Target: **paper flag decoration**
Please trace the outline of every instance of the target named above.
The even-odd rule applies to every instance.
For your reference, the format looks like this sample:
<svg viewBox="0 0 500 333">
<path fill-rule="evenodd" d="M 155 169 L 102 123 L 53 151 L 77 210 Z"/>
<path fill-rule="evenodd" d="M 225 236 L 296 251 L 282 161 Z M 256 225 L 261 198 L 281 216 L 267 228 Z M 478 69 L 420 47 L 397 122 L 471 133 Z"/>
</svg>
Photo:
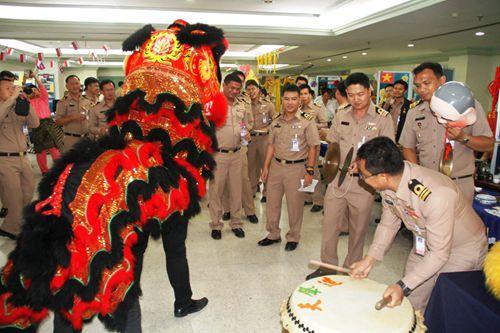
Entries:
<svg viewBox="0 0 500 333">
<path fill-rule="evenodd" d="M 58 58 L 62 56 L 62 52 L 60 48 L 56 48 L 55 51 L 56 49 L 56 54 Z"/>
<path fill-rule="evenodd" d="M 54 60 L 50 60 L 50 68 L 54 68 L 55 63 Z"/>
<path fill-rule="evenodd" d="M 0 61 L 4 61 L 5 59 L 5 53 L 4 52 L 0 52 Z"/>
<path fill-rule="evenodd" d="M 71 42 L 71 44 L 74 50 L 78 50 L 79 48 L 79 46 L 77 42 L 76 41 L 72 41 L 74 42 Z"/>
<path fill-rule="evenodd" d="M 102 47 L 106 52 L 107 53 L 108 52 L 110 48 L 109 47 L 109 46 L 105 44 L 104 43 Z"/>
<path fill-rule="evenodd" d="M 5 53 L 8 55 L 12 55 L 14 52 L 13 48 L 7 48 Z"/>
<path fill-rule="evenodd" d="M 40 70 L 44 70 L 46 68 L 42 61 L 38 60 L 36 62 L 36 67 Z"/>
<path fill-rule="evenodd" d="M 81 56 L 77 58 L 78 63 L 81 65 L 83 65 L 84 61 L 83 56 L 82 58 Z"/>
<path fill-rule="evenodd" d="M 25 63 L 27 59 L 26 60 L 26 55 L 24 54 L 20 54 L 19 59 L 19 60 L 21 63 Z"/>
<path fill-rule="evenodd" d="M 42 54 L 41 52 L 37 54 L 37 57 L 39 61 L 42 61 L 43 59 L 43 52 Z"/>
</svg>

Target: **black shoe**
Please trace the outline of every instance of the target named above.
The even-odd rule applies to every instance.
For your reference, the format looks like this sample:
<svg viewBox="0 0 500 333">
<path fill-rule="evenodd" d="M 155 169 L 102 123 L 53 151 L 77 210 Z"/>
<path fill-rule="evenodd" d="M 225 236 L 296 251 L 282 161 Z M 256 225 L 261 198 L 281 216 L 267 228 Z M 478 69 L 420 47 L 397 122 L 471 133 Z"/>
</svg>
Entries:
<svg viewBox="0 0 500 333">
<path fill-rule="evenodd" d="M 312 201 L 305 201 L 304 204 L 305 206 L 310 205 L 314 204 L 313 203 Z"/>
<path fill-rule="evenodd" d="M 230 212 L 224 212 L 222 216 L 222 220 L 225 221 L 226 221 L 230 220 L 231 216 Z"/>
<path fill-rule="evenodd" d="M 377 224 L 380 223 L 380 219 L 376 218 L 378 219 L 376 219 L 373 221 Z"/>
<path fill-rule="evenodd" d="M 174 316 L 177 317 L 184 317 L 190 314 L 198 312 L 202 310 L 208 303 L 208 298 L 204 297 L 198 300 L 191 300 L 190 304 L 184 307 L 179 307 L 174 309 Z"/>
<path fill-rule="evenodd" d="M 221 238 L 221 230 L 212 230 L 211 235 L 212 238 L 216 240 L 222 239 Z"/>
<path fill-rule="evenodd" d="M 259 222 L 259 221 L 256 215 L 255 214 L 253 215 L 248 215 L 247 218 L 249 221 L 250 222 L 255 224 Z"/>
<path fill-rule="evenodd" d="M 240 238 L 244 238 L 245 237 L 245 233 L 244 233 L 243 229 L 239 228 L 234 228 L 236 229 L 232 229 L 233 233 L 237 236 L 236 237 Z"/>
<path fill-rule="evenodd" d="M 1 229 L 0 230 L 0 236 L 5 237 L 6 237 L 12 240 L 16 240 L 17 236 L 9 232 L 5 231 Z"/>
<path fill-rule="evenodd" d="M 277 239 L 275 240 L 269 239 L 266 237 L 258 242 L 258 245 L 261 246 L 267 246 L 272 245 L 272 244 L 281 242 L 281 239 Z"/>
<path fill-rule="evenodd" d="M 328 275 L 334 275 L 338 273 L 334 270 L 330 270 L 322 268 L 318 268 L 317 270 L 306 276 L 306 281 L 314 278 L 323 276 Z"/>
<path fill-rule="evenodd" d="M 310 212 L 318 212 L 322 210 L 323 210 L 323 206 L 319 205 L 313 205 L 310 210 Z"/>
<path fill-rule="evenodd" d="M 0 214 L 0 218 L 5 218 L 7 216 L 8 210 L 7 208 L 3 207 L 2 209 L 1 207 Z"/>
<path fill-rule="evenodd" d="M 296 249 L 298 245 L 298 242 L 287 242 L 285 246 L 285 250 L 288 251 L 292 251 Z"/>
<path fill-rule="evenodd" d="M 266 203 L 267 199 L 266 201 L 266 196 L 263 196 L 260 201 L 262 203 Z"/>
</svg>

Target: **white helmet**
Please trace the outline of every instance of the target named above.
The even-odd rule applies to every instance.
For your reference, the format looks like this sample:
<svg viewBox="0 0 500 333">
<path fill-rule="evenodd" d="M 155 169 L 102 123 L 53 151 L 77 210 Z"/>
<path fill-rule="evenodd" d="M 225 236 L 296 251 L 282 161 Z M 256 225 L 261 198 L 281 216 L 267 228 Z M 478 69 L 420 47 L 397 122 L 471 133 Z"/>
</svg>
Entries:
<svg viewBox="0 0 500 333">
<path fill-rule="evenodd" d="M 455 81 L 450 81 L 440 86 L 434 93 L 430 102 L 430 107 L 436 116 L 439 123 L 444 124 L 452 122 L 454 126 L 462 128 L 471 125 L 476 122 L 477 117 L 475 107 L 475 101 L 472 91 L 463 83 Z"/>
</svg>

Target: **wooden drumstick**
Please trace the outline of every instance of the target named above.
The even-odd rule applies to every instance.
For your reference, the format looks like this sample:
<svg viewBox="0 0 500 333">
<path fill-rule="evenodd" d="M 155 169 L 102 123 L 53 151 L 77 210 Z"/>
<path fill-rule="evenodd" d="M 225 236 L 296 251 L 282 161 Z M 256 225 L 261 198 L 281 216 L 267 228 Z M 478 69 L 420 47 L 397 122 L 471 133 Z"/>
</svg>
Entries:
<svg viewBox="0 0 500 333">
<path fill-rule="evenodd" d="M 350 274 L 351 270 L 350 269 L 339 266 L 329 264 L 314 260 L 310 260 L 310 264 L 327 268 L 333 270 L 334 270 L 348 274 Z"/>
<path fill-rule="evenodd" d="M 383 298 L 375 304 L 375 308 L 376 310 L 380 310 L 386 306 L 386 305 L 390 303 L 391 299 L 392 298 Z"/>
</svg>

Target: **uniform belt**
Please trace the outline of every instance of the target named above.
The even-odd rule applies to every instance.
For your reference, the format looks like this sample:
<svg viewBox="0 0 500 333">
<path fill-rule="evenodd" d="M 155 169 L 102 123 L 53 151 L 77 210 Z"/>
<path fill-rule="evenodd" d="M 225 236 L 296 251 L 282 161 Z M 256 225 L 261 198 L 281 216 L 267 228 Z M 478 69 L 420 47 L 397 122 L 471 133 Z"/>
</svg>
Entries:
<svg viewBox="0 0 500 333">
<path fill-rule="evenodd" d="M 77 134 L 65 132 L 63 133 L 68 136 L 79 137 L 83 137 L 86 135 L 84 134 Z"/>
<path fill-rule="evenodd" d="M 216 151 L 223 153 L 232 153 L 236 152 L 240 150 L 240 147 L 234 149 L 233 150 L 219 149 Z"/>
<path fill-rule="evenodd" d="M 450 178 L 453 180 L 456 180 L 468 178 L 474 176 L 471 174 L 467 175 L 455 177 Z"/>
<path fill-rule="evenodd" d="M 24 156 L 28 153 L 26 152 L 0 152 L 0 156 L 6 157 L 15 156 Z"/>
<path fill-rule="evenodd" d="M 296 160 L 294 161 L 287 160 L 276 158 L 274 159 L 281 164 L 295 164 L 305 162 L 307 159 Z"/>
<path fill-rule="evenodd" d="M 256 132 L 254 132 L 249 135 L 253 136 L 257 136 L 255 137 L 266 135 L 268 135 L 267 131 L 266 133 Z"/>
</svg>

